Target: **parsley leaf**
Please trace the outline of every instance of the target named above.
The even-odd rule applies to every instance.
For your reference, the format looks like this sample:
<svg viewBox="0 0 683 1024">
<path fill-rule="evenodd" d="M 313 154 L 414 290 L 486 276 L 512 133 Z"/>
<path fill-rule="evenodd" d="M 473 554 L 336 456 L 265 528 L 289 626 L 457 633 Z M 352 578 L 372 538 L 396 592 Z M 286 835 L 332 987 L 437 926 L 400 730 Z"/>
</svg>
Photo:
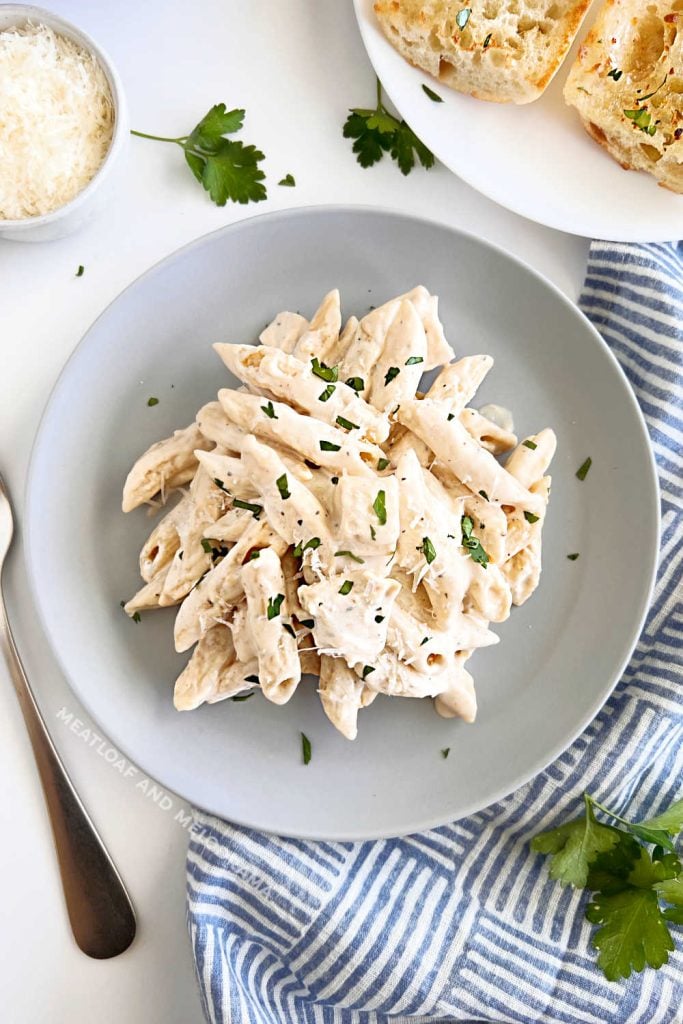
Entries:
<svg viewBox="0 0 683 1024">
<path fill-rule="evenodd" d="M 278 185 L 288 187 L 295 187 L 296 183 L 294 176 L 289 172 L 285 177 L 278 182 Z"/>
<path fill-rule="evenodd" d="M 473 531 L 474 523 L 470 516 L 464 515 L 461 519 L 461 529 L 462 533 L 461 542 L 462 546 L 466 548 L 472 560 L 486 568 L 490 560 L 488 555 L 478 538 L 473 535 Z"/>
<path fill-rule="evenodd" d="M 311 361 L 313 374 L 326 382 L 336 383 L 338 380 L 338 366 L 328 367 L 324 362 L 320 363 L 317 357 L 313 357 Z"/>
<path fill-rule="evenodd" d="M 375 669 L 373 666 L 365 665 L 362 671 L 362 679 L 365 680 L 368 675 L 375 671 Z"/>
<path fill-rule="evenodd" d="M 537 523 L 540 517 L 526 510 L 524 512 L 524 517 L 527 522 L 531 524 Z"/>
<path fill-rule="evenodd" d="M 654 136 L 657 130 L 657 125 L 652 123 L 651 114 L 642 107 L 637 109 L 624 109 L 623 112 L 626 117 L 633 121 L 634 126 L 650 136 Z"/>
<path fill-rule="evenodd" d="M 336 388 L 334 384 L 328 384 L 318 397 L 318 400 L 322 402 L 327 402 L 335 392 Z"/>
<path fill-rule="evenodd" d="M 284 594 L 279 594 L 268 599 L 267 612 L 267 618 L 269 621 L 280 615 L 281 606 L 284 600 Z"/>
<path fill-rule="evenodd" d="M 348 378 L 345 382 L 351 388 L 358 393 L 362 392 L 365 388 L 365 384 L 363 378 L 357 376 Z"/>
<path fill-rule="evenodd" d="M 242 702 L 247 700 L 254 696 L 253 692 L 245 694 L 232 696 L 231 699 L 234 702 Z M 247 679 L 252 679 L 258 677 L 247 677 Z"/>
<path fill-rule="evenodd" d="M 401 370 L 397 367 L 392 366 L 388 370 L 385 376 L 385 386 L 388 386 L 389 383 L 397 377 Z"/>
<path fill-rule="evenodd" d="M 424 362 L 424 358 L 421 356 L 410 356 L 406 361 L 404 365 L 406 366 L 419 364 Z"/>
<path fill-rule="evenodd" d="M 225 103 L 214 105 L 195 127 L 189 135 L 176 138 L 163 137 L 135 131 L 130 132 L 135 136 L 152 140 L 176 144 L 184 150 L 186 161 L 195 177 L 203 186 L 217 205 L 222 206 L 229 200 L 242 204 L 261 201 L 268 197 L 263 181 L 266 176 L 259 166 L 265 155 L 253 145 L 245 146 L 242 142 L 224 138 L 239 131 L 243 126 L 245 111 L 240 109 L 226 111 Z"/>
<path fill-rule="evenodd" d="M 338 557 L 345 556 L 350 558 L 354 561 L 359 564 L 364 564 L 364 559 L 356 555 L 349 550 L 339 550 L 334 553 L 335 557 L 340 556 Z"/>
<path fill-rule="evenodd" d="M 436 551 L 432 542 L 429 537 L 423 537 L 422 548 L 427 564 L 431 564 L 436 558 Z"/>
<path fill-rule="evenodd" d="M 531 848 L 536 852 L 551 856 L 550 867 L 550 876 L 562 885 L 585 886 L 588 878 L 589 865 L 599 853 L 608 851 L 619 842 L 618 832 L 610 827 L 597 823 L 590 800 L 586 795 L 585 800 L 586 817 L 562 825 L 537 836 L 531 841 Z"/>
<path fill-rule="evenodd" d="M 153 407 L 159 404 L 159 399 L 153 396 L 148 398 L 147 402 L 147 406 L 149 407 Z"/>
<path fill-rule="evenodd" d="M 592 458 L 588 457 L 582 464 L 576 472 L 576 476 L 580 481 L 584 481 L 591 467 L 592 463 Z"/>
<path fill-rule="evenodd" d="M 280 476 L 276 481 L 276 485 L 281 496 L 282 500 L 286 500 L 290 497 L 290 493 L 288 489 L 288 483 L 287 474 L 285 473 Z"/>
<path fill-rule="evenodd" d="M 608 73 L 607 77 L 612 78 L 616 83 L 622 77 L 623 71 L 615 67 L 611 69 Z"/>
<path fill-rule="evenodd" d="M 324 440 L 320 440 L 319 445 L 321 451 L 332 452 L 336 452 L 341 450 L 341 446 L 331 442 Z"/>
<path fill-rule="evenodd" d="M 336 419 L 335 423 L 347 430 L 360 429 L 359 425 L 355 424 L 347 419 L 340 415 Z"/>
<path fill-rule="evenodd" d="M 579 554 L 578 552 L 576 553 L 571 553 L 567 555 L 567 559 L 573 561 L 577 560 L 579 558 Z"/>
<path fill-rule="evenodd" d="M 339 589 L 338 593 L 344 596 L 349 594 L 353 588 L 354 584 L 353 581 L 345 580 L 342 585 Z"/>
<path fill-rule="evenodd" d="M 386 525 L 387 521 L 386 504 L 385 505 L 386 495 L 385 490 L 379 490 L 373 504 L 373 510 L 374 510 L 380 525 Z"/>
<path fill-rule="evenodd" d="M 434 102 L 441 103 L 443 102 L 443 98 L 435 92 L 424 83 L 422 85 L 422 89 L 429 99 Z"/>
<path fill-rule="evenodd" d="M 531 450 L 536 450 L 538 446 L 537 447 L 537 443 L 536 443 L 529 439 L 525 439 L 521 444 Z"/>
<path fill-rule="evenodd" d="M 304 765 L 308 765 L 311 759 L 312 753 L 312 748 L 311 743 L 307 736 L 301 731 L 302 755 Z"/>
<path fill-rule="evenodd" d="M 234 507 L 250 511 L 255 519 L 259 519 L 262 510 L 262 506 L 258 504 L 248 502 L 237 498 L 233 498 L 232 503 Z M 221 489 L 226 490 L 222 486 Z"/>
<path fill-rule="evenodd" d="M 658 902 L 657 893 L 650 888 L 629 887 L 612 894 L 596 893 L 586 909 L 586 918 L 592 923 L 601 925 L 592 939 L 593 946 L 599 950 L 598 964 L 608 980 L 613 981 L 629 977 L 632 970 L 642 971 L 646 964 L 656 969 L 668 962 L 668 952 L 674 949 L 674 944 Z"/>
<path fill-rule="evenodd" d="M 416 159 L 427 169 L 434 165 L 434 157 L 430 150 L 421 142 L 406 122 L 391 115 L 382 102 L 382 86 L 377 78 L 376 97 L 376 105 L 375 109 L 359 108 L 352 108 L 343 127 L 343 136 L 354 140 L 352 148 L 358 162 L 364 168 L 371 167 L 379 161 L 387 151 L 395 161 L 403 174 L 408 175 L 415 165 Z M 428 96 L 432 91 L 423 86 Z"/>
<path fill-rule="evenodd" d="M 442 758 L 446 759 L 449 755 L 450 749 L 450 747 L 446 748 L 442 748 L 441 753 Z"/>
<path fill-rule="evenodd" d="M 75 275 L 77 277 L 82 277 L 84 273 L 84 269 L 85 269 L 83 265 L 79 265 L 77 271 Z"/>
<path fill-rule="evenodd" d="M 269 418 L 274 419 L 279 418 L 275 412 L 274 407 L 272 401 L 268 401 L 266 405 L 261 407 L 261 411 Z"/>
<path fill-rule="evenodd" d="M 377 464 L 377 470 L 382 471 L 388 467 L 390 460 L 383 457 L 379 457 Z"/>
</svg>

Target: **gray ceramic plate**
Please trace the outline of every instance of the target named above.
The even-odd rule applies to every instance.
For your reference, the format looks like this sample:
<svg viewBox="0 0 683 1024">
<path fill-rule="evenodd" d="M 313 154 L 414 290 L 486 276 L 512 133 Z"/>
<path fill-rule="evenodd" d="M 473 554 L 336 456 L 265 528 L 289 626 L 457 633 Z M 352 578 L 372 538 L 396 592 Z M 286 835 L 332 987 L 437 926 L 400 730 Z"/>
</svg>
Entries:
<svg viewBox="0 0 683 1024">
<path fill-rule="evenodd" d="M 658 540 L 657 483 L 646 429 L 630 389 L 610 352 L 580 313 L 548 282 L 501 251 L 451 229 L 395 213 L 359 208 L 321 208 L 278 213 L 246 220 L 199 240 L 163 261 L 127 289 L 94 324 L 68 363 L 51 397 L 34 448 L 28 490 L 27 550 L 33 589 L 51 643 L 78 696 L 116 745 L 153 777 L 195 804 L 224 817 L 272 832 L 314 837 L 357 839 L 415 831 L 469 814 L 514 790 L 555 758 L 596 714 L 621 672 L 638 635 L 650 597 Z M 420 282 L 439 295 L 442 318 L 457 354 L 490 352 L 497 361 L 478 398 L 511 407 L 522 435 L 551 424 L 558 434 L 551 507 L 544 535 L 544 571 L 539 591 L 499 629 L 501 644 L 478 653 L 471 662 L 481 708 L 475 726 L 439 719 L 429 702 L 381 698 L 361 715 L 358 740 L 349 744 L 328 723 L 310 684 L 282 709 L 256 697 L 244 703 L 226 702 L 181 715 L 172 708 L 172 685 L 185 660 L 172 652 L 172 612 L 146 613 L 138 626 L 125 617 L 118 604 L 138 587 L 137 552 L 152 523 L 142 510 L 125 517 L 120 511 L 120 488 L 131 463 L 148 444 L 191 420 L 196 409 L 230 381 L 210 346 L 214 340 L 252 341 L 274 313 L 284 308 L 312 312 L 323 292 L 340 287 L 345 313 L 362 311 Z M 312 762 L 302 765 L 300 731 L 313 742 Z M 589 454 L 594 463 L 585 483 L 574 472 Z"/>
</svg>

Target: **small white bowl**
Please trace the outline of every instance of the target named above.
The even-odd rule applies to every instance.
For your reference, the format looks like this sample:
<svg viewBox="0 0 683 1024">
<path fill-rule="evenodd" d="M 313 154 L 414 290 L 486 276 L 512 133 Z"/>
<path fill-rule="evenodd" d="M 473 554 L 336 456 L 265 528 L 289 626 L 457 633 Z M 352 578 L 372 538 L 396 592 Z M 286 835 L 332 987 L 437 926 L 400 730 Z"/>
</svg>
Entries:
<svg viewBox="0 0 683 1024">
<path fill-rule="evenodd" d="M 0 237 L 20 241 L 47 241 L 63 237 L 77 230 L 101 207 L 106 204 L 113 182 L 112 171 L 128 143 L 129 131 L 127 108 L 120 79 L 109 57 L 88 35 L 57 15 L 38 7 L 21 4 L 0 4 L 0 31 L 30 22 L 45 24 L 59 34 L 75 42 L 93 55 L 103 69 L 110 88 L 114 110 L 114 129 L 109 149 L 101 166 L 86 187 L 66 204 L 45 215 L 17 220 L 0 219 Z"/>
</svg>

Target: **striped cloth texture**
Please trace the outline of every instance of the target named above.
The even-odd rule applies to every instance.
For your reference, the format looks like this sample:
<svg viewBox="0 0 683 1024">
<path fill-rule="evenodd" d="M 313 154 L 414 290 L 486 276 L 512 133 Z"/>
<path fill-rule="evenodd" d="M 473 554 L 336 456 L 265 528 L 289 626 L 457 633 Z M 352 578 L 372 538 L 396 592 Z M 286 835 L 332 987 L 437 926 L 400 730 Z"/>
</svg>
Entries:
<svg viewBox="0 0 683 1024">
<path fill-rule="evenodd" d="M 409 837 L 367 842 L 315 842 L 276 837 L 233 825 L 197 811 L 187 861 L 188 919 L 204 1013 L 212 1024 L 403 1024 L 425 1022 L 493 1022 L 500 1024 L 668 1024 L 683 1023 L 683 934 L 674 928 L 677 949 L 666 966 L 610 984 L 598 970 L 590 944 L 592 928 L 584 918 L 586 894 L 551 882 L 544 859 L 528 850 L 531 836 L 579 814 L 584 789 L 642 819 L 679 798 L 683 766 L 682 659 L 683 645 L 681 443 L 683 436 L 683 243 L 640 245 L 593 242 L 580 306 L 617 356 L 641 404 L 657 459 L 662 497 L 661 558 L 653 605 L 629 665 L 606 706 L 578 740 L 545 771 L 508 798 L 467 819 Z"/>
</svg>

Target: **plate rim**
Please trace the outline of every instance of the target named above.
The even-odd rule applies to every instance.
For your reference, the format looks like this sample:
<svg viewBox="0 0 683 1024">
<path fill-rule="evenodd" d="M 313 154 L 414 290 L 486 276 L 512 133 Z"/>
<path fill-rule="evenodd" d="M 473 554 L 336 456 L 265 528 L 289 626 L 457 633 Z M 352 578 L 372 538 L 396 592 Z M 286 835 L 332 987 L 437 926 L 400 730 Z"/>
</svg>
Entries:
<svg viewBox="0 0 683 1024">
<path fill-rule="evenodd" d="M 662 230 L 653 234 L 644 227 L 641 232 L 613 230 L 608 237 L 604 232 L 588 231 L 575 227 L 573 221 L 563 222 L 550 216 L 542 219 L 533 215 L 514 202 L 514 198 L 503 197 L 494 190 L 483 186 L 470 173 L 464 173 L 461 168 L 455 169 L 451 162 L 447 162 L 437 151 L 437 147 L 431 140 L 429 145 L 438 161 L 452 174 L 478 193 L 497 205 L 534 224 L 578 237 L 626 243 L 664 243 L 678 240 L 678 236 L 665 235 Z M 371 27 L 362 8 L 364 0 L 353 0 L 354 13 L 359 31 L 367 57 L 376 76 L 381 78 L 375 64 L 372 53 L 373 45 L 370 39 Z M 393 93 L 392 85 L 381 79 L 381 86 L 403 118 L 404 114 Z M 406 60 L 406 67 L 416 74 L 438 84 L 438 80 L 419 67 L 409 64 Z M 383 42 L 390 48 L 392 43 L 382 37 Z M 510 104 L 495 104 L 503 108 Z M 683 206 L 680 218 L 683 225 Z M 541 95 L 536 102 L 543 100 Z M 657 185 L 653 180 L 653 188 Z"/>
<path fill-rule="evenodd" d="M 50 650 L 70 689 L 95 723 L 129 761 L 142 769 L 147 776 L 192 806 L 212 816 L 223 818 L 222 812 L 203 806 L 202 801 L 170 787 L 135 753 L 132 757 L 125 738 L 121 741 L 93 710 L 89 699 L 75 683 L 62 657 L 49 620 L 49 612 L 40 595 L 40 568 L 34 560 L 32 538 L 39 526 L 32 495 L 40 450 L 48 441 L 45 427 L 62 384 L 96 326 L 129 291 L 161 270 L 164 266 L 219 235 L 231 234 L 260 221 L 285 222 L 293 218 L 324 216 L 331 214 L 376 215 L 429 226 L 468 240 L 513 263 L 547 288 L 583 323 L 616 372 L 646 445 L 655 524 L 648 553 L 649 572 L 637 613 L 637 625 L 623 646 L 618 670 L 610 681 L 598 690 L 587 713 L 564 740 L 526 770 L 499 787 L 486 801 L 476 800 L 464 804 L 455 816 L 433 815 L 397 830 L 327 831 L 323 834 L 300 828 L 277 833 L 291 838 L 349 842 L 383 839 L 423 832 L 476 814 L 508 797 L 535 778 L 568 749 L 598 715 L 621 678 L 641 634 L 650 608 L 656 580 L 661 537 L 661 506 L 659 481 L 653 448 L 646 422 L 635 394 L 618 360 L 598 331 L 578 306 L 554 283 L 524 260 L 497 244 L 459 227 L 390 207 L 367 204 L 338 204 L 306 205 L 252 214 L 197 237 L 162 257 L 130 282 L 109 302 L 88 327 L 60 370 L 50 390 L 33 438 L 25 483 L 22 548 L 32 600 Z M 242 818 L 226 819 L 235 825 L 268 833 L 268 827 Z"/>
</svg>

